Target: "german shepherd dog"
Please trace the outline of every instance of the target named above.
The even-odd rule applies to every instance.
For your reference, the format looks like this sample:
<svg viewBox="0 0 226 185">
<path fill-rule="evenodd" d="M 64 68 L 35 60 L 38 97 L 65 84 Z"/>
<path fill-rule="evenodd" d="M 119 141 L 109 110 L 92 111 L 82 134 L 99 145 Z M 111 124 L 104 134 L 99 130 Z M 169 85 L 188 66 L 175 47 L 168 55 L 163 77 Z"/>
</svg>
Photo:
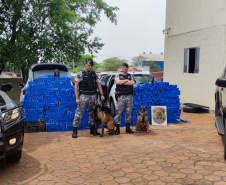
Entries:
<svg viewBox="0 0 226 185">
<path fill-rule="evenodd" d="M 110 108 L 106 107 L 103 107 L 99 105 L 95 105 L 88 110 L 90 116 L 94 119 L 96 128 L 96 132 L 97 131 L 98 125 L 98 123 L 101 123 L 102 127 L 102 134 L 101 132 L 100 137 L 103 137 L 104 133 L 104 128 L 107 128 L 109 131 L 109 135 L 113 135 L 115 131 L 114 132 L 115 122 L 111 114 Z"/>
<path fill-rule="evenodd" d="M 147 111 L 147 106 L 139 106 L 140 111 L 138 115 L 137 116 L 137 123 L 135 129 L 136 133 L 139 129 L 139 131 L 145 131 L 149 132 L 149 125 Z"/>
</svg>

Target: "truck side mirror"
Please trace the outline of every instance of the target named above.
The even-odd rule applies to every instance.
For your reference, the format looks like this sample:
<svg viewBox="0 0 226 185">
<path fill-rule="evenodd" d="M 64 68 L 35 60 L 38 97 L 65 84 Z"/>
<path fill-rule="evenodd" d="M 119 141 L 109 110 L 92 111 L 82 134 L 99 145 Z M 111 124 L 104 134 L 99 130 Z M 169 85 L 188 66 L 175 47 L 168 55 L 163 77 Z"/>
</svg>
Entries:
<svg viewBox="0 0 226 185">
<path fill-rule="evenodd" d="M 219 78 L 217 79 L 215 84 L 220 87 L 226 87 L 226 79 L 224 78 Z"/>
<path fill-rule="evenodd" d="M 23 83 L 19 84 L 18 85 L 19 88 L 22 88 L 26 85 Z"/>
</svg>

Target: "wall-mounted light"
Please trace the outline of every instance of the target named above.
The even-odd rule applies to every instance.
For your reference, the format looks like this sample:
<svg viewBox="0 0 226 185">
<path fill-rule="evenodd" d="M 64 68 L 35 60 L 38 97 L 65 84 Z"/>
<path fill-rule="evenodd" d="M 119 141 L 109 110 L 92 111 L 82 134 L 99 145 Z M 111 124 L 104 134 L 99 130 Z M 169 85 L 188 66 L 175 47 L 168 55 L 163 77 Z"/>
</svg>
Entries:
<svg viewBox="0 0 226 185">
<path fill-rule="evenodd" d="M 163 29 L 163 34 L 168 34 L 170 30 L 170 27 L 168 28 Z"/>
</svg>

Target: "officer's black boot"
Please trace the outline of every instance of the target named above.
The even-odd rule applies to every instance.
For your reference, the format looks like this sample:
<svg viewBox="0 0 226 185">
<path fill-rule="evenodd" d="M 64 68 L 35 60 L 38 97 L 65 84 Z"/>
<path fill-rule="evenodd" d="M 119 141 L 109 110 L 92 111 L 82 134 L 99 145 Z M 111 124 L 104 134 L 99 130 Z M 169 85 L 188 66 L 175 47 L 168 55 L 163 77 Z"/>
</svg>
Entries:
<svg viewBox="0 0 226 185">
<path fill-rule="evenodd" d="M 93 126 L 95 125 L 91 125 L 90 128 L 90 134 L 91 134 L 95 133 L 93 131 Z"/>
<path fill-rule="evenodd" d="M 72 139 L 73 138 L 77 138 L 77 127 L 73 127 Z"/>
<path fill-rule="evenodd" d="M 91 125 L 90 128 L 90 134 L 93 134 L 95 137 L 95 135 L 99 135 L 101 134 L 97 131 L 96 130 L 96 126 L 95 125 Z"/>
<path fill-rule="evenodd" d="M 94 130 L 96 133 L 96 135 L 100 135 L 100 132 L 98 132 L 98 127 L 96 130 L 96 125 L 94 126 Z"/>
<path fill-rule="evenodd" d="M 126 123 L 126 132 L 132 134 L 135 132 L 131 130 L 133 129 L 130 128 L 130 123 Z"/>
<path fill-rule="evenodd" d="M 118 135 L 120 134 L 120 127 L 119 126 L 121 125 L 117 124 L 116 126 L 116 130 L 115 134 Z"/>
</svg>

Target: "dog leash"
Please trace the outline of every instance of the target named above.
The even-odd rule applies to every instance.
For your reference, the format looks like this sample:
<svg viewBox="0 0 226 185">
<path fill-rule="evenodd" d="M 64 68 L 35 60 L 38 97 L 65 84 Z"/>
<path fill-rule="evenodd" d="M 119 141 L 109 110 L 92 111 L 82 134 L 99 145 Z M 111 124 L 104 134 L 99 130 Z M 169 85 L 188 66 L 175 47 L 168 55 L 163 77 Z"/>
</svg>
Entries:
<svg viewBox="0 0 226 185">
<path fill-rule="evenodd" d="M 100 110 L 103 106 L 103 101 L 101 101 L 100 108 Z"/>
</svg>

